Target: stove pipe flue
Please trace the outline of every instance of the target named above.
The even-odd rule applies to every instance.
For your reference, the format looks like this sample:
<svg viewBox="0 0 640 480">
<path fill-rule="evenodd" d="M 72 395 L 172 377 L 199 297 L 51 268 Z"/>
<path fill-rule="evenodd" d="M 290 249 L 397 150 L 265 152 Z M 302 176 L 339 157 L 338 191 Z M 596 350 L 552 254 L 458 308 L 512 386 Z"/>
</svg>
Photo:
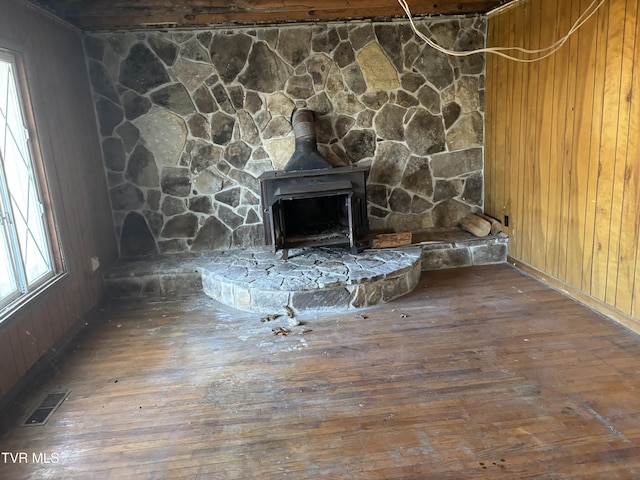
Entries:
<svg viewBox="0 0 640 480">
<path fill-rule="evenodd" d="M 332 167 L 317 149 L 317 144 L 313 111 L 306 109 L 297 109 L 292 116 L 292 123 L 295 139 L 295 149 L 293 154 L 285 166 L 283 171 L 326 169 Z"/>
</svg>

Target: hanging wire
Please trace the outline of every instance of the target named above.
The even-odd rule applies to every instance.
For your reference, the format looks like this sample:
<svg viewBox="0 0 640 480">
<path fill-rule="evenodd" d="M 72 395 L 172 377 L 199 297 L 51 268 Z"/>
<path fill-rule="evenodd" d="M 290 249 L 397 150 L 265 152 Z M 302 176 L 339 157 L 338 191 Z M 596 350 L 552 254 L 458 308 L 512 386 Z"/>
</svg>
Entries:
<svg viewBox="0 0 640 480">
<path fill-rule="evenodd" d="M 460 51 L 447 49 L 442 47 L 418 30 L 414 22 L 412 13 L 406 0 L 398 0 L 398 2 L 405 12 L 413 30 L 419 38 L 420 38 L 433 48 L 448 55 L 462 57 L 482 53 L 489 53 L 497 55 L 510 60 L 525 63 L 530 63 L 542 60 L 552 55 L 562 47 L 575 32 L 591 18 L 607 0 L 593 0 L 592 2 L 576 21 L 566 35 L 547 47 L 538 49 L 528 49 L 520 47 L 490 47 L 466 51 Z M 509 51 L 517 51 L 529 55 L 540 54 L 545 54 L 535 58 L 524 59 L 505 53 Z"/>
</svg>

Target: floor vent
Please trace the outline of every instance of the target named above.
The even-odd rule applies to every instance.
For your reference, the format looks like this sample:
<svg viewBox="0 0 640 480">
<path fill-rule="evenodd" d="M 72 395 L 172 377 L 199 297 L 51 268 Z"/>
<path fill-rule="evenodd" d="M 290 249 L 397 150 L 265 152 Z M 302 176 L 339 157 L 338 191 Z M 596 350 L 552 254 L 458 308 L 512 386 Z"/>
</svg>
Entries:
<svg viewBox="0 0 640 480">
<path fill-rule="evenodd" d="M 65 392 L 53 393 L 48 394 L 42 402 L 24 422 L 22 426 L 39 426 L 44 425 L 67 397 L 70 392 L 66 390 Z"/>
</svg>

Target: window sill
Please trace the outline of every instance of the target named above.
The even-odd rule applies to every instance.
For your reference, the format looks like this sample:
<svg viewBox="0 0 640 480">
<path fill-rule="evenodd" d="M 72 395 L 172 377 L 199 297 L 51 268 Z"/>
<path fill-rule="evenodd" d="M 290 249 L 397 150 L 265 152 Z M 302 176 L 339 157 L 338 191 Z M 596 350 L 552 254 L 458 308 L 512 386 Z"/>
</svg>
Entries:
<svg viewBox="0 0 640 480">
<path fill-rule="evenodd" d="M 25 311 L 31 308 L 48 297 L 53 289 L 60 284 L 66 281 L 69 276 L 69 272 L 62 272 L 55 275 L 31 292 L 24 295 L 1 310 L 0 311 L 0 334 L 4 333 L 5 330 L 13 325 L 17 319 L 21 318 L 25 313 Z"/>
</svg>

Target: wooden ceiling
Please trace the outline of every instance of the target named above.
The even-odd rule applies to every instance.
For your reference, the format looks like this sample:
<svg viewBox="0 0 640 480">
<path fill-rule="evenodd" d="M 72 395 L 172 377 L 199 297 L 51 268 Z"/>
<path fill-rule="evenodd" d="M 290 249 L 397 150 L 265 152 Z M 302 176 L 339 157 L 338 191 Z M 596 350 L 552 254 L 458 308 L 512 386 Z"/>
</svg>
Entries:
<svg viewBox="0 0 640 480">
<path fill-rule="evenodd" d="M 102 30 L 168 28 L 178 28 L 248 24 L 269 24 L 290 22 L 385 18 L 403 16 L 404 12 L 396 0 L 196 0 L 187 2 L 175 0 L 29 0 L 81 29 L 91 31 Z M 417 16 L 428 15 L 482 14 L 501 6 L 518 0 L 407 0 L 412 13 Z"/>
</svg>

